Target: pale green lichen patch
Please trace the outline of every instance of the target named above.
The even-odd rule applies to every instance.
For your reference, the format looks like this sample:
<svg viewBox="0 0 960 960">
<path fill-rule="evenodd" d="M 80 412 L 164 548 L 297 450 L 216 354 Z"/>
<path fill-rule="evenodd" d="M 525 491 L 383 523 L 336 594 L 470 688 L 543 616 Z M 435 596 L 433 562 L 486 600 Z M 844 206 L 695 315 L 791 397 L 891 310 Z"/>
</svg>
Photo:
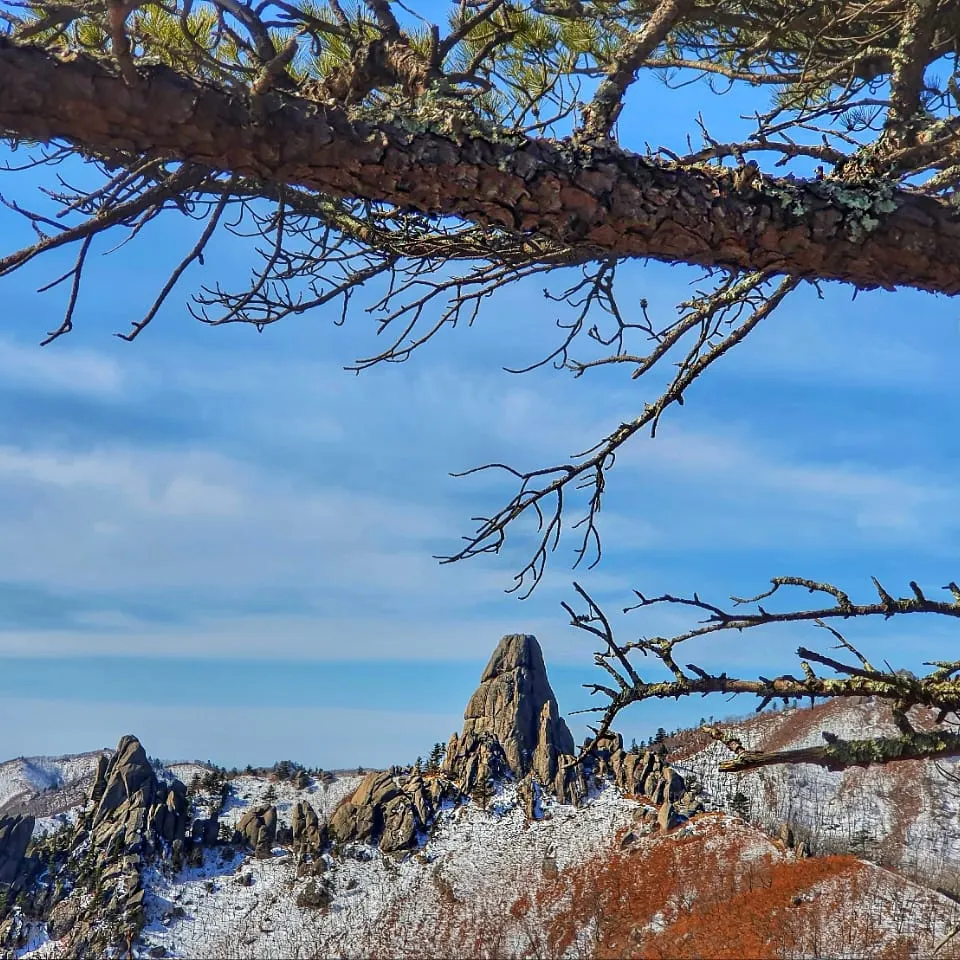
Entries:
<svg viewBox="0 0 960 960">
<path fill-rule="evenodd" d="M 799 218 L 804 218 L 826 202 L 842 214 L 841 228 L 852 243 L 861 242 L 881 225 L 883 218 L 897 209 L 896 188 L 890 181 L 877 179 L 848 182 L 837 180 L 807 181 L 765 180 L 760 188 L 763 194 L 778 203 L 782 209 Z"/>
</svg>

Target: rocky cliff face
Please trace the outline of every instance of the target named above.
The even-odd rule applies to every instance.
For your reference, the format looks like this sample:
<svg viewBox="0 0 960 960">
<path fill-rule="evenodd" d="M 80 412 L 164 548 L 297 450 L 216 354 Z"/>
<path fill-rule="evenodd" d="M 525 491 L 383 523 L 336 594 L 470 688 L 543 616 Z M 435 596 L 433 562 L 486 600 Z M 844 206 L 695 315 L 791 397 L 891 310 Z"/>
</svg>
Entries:
<svg viewBox="0 0 960 960">
<path fill-rule="evenodd" d="M 8 816 L 0 818 L 0 884 L 12 888 L 18 887 L 23 880 L 27 865 L 26 853 L 35 823 L 33 816 Z"/>
<path fill-rule="evenodd" d="M 122 937 L 134 937 L 142 922 L 144 896 L 141 873 L 146 860 L 153 853 L 181 855 L 189 819 L 185 786 L 177 780 L 169 785 L 160 782 L 141 744 L 134 735 L 122 737 L 112 757 L 99 759 L 85 809 L 78 822 L 68 858 L 73 861 L 75 875 L 91 884 L 78 884 L 65 900 L 56 903 L 51 911 L 53 925 L 70 940 L 71 950 L 81 955 L 108 946 L 99 939 L 104 914 L 115 919 L 116 932 Z M 84 893 L 84 886 L 93 884 L 95 895 L 91 901 Z"/>
<path fill-rule="evenodd" d="M 31 915 L 45 918 L 50 935 L 62 940 L 70 956 L 96 955 L 136 937 L 142 923 L 145 894 L 141 873 L 149 857 L 159 856 L 181 861 L 185 850 L 189 814 L 185 786 L 177 779 L 169 783 L 160 781 L 138 739 L 125 735 L 110 758 L 99 756 L 85 803 L 71 835 L 44 837 L 28 858 L 26 854 L 34 826 L 33 816 L 0 819 L 0 886 L 24 887 Z M 0 956 L 4 944 L 16 943 L 22 913 L 8 915 L 0 926 Z M 23 878 L 44 868 L 59 873 L 62 880 L 26 888 Z M 202 838 L 211 836 L 209 829 L 201 831 Z"/>
</svg>

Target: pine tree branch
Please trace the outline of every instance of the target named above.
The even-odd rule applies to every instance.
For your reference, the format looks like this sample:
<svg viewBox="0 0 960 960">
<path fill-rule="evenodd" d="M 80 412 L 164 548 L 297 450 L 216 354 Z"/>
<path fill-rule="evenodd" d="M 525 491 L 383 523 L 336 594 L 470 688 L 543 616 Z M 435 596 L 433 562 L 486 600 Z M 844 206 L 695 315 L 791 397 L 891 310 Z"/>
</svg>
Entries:
<svg viewBox="0 0 960 960">
<path fill-rule="evenodd" d="M 693 0 L 661 0 L 642 30 L 628 37 L 616 54 L 612 67 L 599 85 L 591 102 L 586 109 L 580 135 L 586 140 L 603 140 L 607 138 L 622 109 L 624 96 L 647 57 L 663 43 L 672 29 L 693 6 Z"/>
<path fill-rule="evenodd" d="M 949 205 L 884 186 L 765 179 L 741 193 L 728 171 L 659 164 L 613 148 L 585 148 L 548 141 L 499 136 L 495 131 L 465 128 L 460 142 L 445 132 L 405 129 L 400 115 L 377 124 L 352 120 L 344 108 L 271 93 L 264 96 L 265 123 L 246 99 L 160 67 L 144 68 L 137 89 L 129 88 L 101 62 L 82 56 L 63 63 L 47 52 L 0 38 L 0 126 L 8 136 L 60 140 L 100 153 L 152 150 L 177 161 L 196 163 L 271 182 L 302 186 L 336 197 L 364 197 L 522 232 L 534 230 L 556 243 L 618 257 L 639 257 L 846 281 L 864 288 L 906 286 L 952 294 L 960 291 L 960 217 Z"/>
</svg>

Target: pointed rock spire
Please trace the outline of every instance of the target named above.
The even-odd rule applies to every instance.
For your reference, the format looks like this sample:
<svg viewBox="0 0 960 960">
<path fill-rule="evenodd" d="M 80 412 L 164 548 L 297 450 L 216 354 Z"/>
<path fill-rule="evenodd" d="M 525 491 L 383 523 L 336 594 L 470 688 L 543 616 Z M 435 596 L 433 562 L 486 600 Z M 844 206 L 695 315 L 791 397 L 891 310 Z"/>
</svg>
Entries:
<svg viewBox="0 0 960 960">
<path fill-rule="evenodd" d="M 520 779 L 532 770 L 535 753 L 551 746 L 561 753 L 572 754 L 574 750 L 573 738 L 564 720 L 559 717 L 557 702 L 549 682 L 540 645 L 533 635 L 506 635 L 497 646 L 464 713 L 464 726 L 460 741 L 491 734 L 502 744 L 509 770 Z"/>
<path fill-rule="evenodd" d="M 338 842 L 376 843 L 384 852 L 401 854 L 416 847 L 444 801 L 470 796 L 484 807 L 491 795 L 491 782 L 509 777 L 518 782 L 520 798 L 531 820 L 541 816 L 541 794 L 549 793 L 562 803 L 580 803 L 587 794 L 587 775 L 599 783 L 610 778 L 626 792 L 656 794 L 656 802 L 670 804 L 683 793 L 683 780 L 672 770 L 665 775 L 662 758 L 649 753 L 642 757 L 625 754 L 620 737 L 611 735 L 610 742 L 587 758 L 585 764 L 576 762 L 575 744 L 549 682 L 541 649 L 533 635 L 514 634 L 503 637 L 495 649 L 465 710 L 463 732 L 451 736 L 440 773 L 425 777 L 418 773 L 399 774 L 395 770 L 370 773 L 350 798 L 336 809 L 329 822 L 329 836 Z M 666 814 L 669 823 L 676 821 L 676 814 Z"/>
<path fill-rule="evenodd" d="M 572 758 L 575 750 L 574 740 L 565 721 L 560 717 L 556 699 L 549 682 L 540 645 L 534 636 L 516 634 L 503 637 L 494 652 L 464 713 L 464 727 L 459 737 L 451 738 L 443 771 L 456 780 L 463 791 L 469 794 L 489 778 L 509 773 L 518 780 L 531 776 L 563 799 L 572 799 L 583 790 L 572 789 L 570 769 L 562 767 L 562 758 Z"/>
</svg>

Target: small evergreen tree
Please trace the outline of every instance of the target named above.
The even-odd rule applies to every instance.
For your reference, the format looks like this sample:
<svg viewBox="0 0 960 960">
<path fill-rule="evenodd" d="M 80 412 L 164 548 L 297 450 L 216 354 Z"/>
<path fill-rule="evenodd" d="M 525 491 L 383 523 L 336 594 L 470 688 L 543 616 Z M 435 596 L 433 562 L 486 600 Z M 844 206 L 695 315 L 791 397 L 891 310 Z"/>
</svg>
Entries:
<svg viewBox="0 0 960 960">
<path fill-rule="evenodd" d="M 857 857 L 869 857 L 874 851 L 875 838 L 867 828 L 861 828 L 853 834 L 849 841 L 851 850 Z"/>
<path fill-rule="evenodd" d="M 445 745 L 441 742 L 436 742 L 432 748 L 428 759 L 427 770 L 431 772 L 438 772 L 446 751 Z"/>
<path fill-rule="evenodd" d="M 728 798 L 729 805 L 732 812 L 736 815 L 745 820 L 749 820 L 751 811 L 751 803 L 749 798 L 742 791 L 738 790 L 737 792 Z"/>
</svg>

